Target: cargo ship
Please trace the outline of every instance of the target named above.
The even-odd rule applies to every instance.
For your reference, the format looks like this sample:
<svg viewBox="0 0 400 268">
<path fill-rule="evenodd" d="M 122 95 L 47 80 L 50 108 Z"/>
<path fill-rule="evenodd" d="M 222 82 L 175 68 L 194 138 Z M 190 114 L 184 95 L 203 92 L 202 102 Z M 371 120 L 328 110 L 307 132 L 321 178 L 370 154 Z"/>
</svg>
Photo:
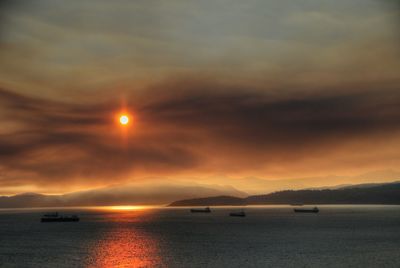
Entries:
<svg viewBox="0 0 400 268">
<path fill-rule="evenodd" d="M 205 207 L 207 208 L 199 209 L 191 209 L 190 211 L 193 213 L 210 213 L 211 211 L 209 207 Z"/>
<path fill-rule="evenodd" d="M 240 211 L 242 212 L 232 212 L 228 215 L 230 216 L 235 217 L 246 217 L 246 215 L 244 211 Z"/>
<path fill-rule="evenodd" d="M 42 216 L 41 221 L 42 222 L 77 222 L 80 220 L 78 216 L 74 215 L 67 216 L 65 215 L 61 215 L 57 212 L 53 212 L 55 213 L 47 213 Z"/>
</svg>

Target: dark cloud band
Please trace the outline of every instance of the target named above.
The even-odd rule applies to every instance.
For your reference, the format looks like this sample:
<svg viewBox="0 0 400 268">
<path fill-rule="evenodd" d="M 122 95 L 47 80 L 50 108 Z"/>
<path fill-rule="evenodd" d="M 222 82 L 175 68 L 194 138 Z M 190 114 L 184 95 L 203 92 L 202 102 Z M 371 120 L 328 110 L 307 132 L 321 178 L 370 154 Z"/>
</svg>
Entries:
<svg viewBox="0 0 400 268">
<path fill-rule="evenodd" d="M 291 97 L 266 94 L 262 91 L 229 89 L 216 84 L 196 85 L 186 83 L 163 87 L 165 94 L 157 94 L 157 90 L 148 90 L 145 95 L 131 97 L 128 101 L 130 110 L 135 112 L 136 119 L 134 133 L 125 144 L 121 143 L 121 137 L 115 134 L 116 127 L 111 116 L 119 110 L 116 100 L 85 106 L 30 97 L 4 90 L 0 91 L 0 99 L 3 114 L 17 116 L 2 118 L 19 125 L 0 136 L 0 156 L 2 169 L 8 171 L 16 170 L 34 175 L 35 183 L 55 183 L 55 178 L 65 181 L 82 178 L 96 180 L 121 177 L 136 170 L 144 170 L 150 174 L 160 172 L 174 172 L 209 169 L 209 155 L 237 163 L 238 158 L 246 158 L 261 162 L 269 161 L 272 155 L 296 155 L 305 148 L 317 149 L 321 146 L 333 150 L 337 144 L 354 139 L 365 139 L 373 135 L 387 136 L 400 130 L 400 91 L 396 89 L 374 90 L 370 89 L 326 94 L 323 90 L 316 94 Z M 235 158 L 232 151 L 246 154 Z M 266 150 L 269 156 L 262 156 Z"/>
</svg>

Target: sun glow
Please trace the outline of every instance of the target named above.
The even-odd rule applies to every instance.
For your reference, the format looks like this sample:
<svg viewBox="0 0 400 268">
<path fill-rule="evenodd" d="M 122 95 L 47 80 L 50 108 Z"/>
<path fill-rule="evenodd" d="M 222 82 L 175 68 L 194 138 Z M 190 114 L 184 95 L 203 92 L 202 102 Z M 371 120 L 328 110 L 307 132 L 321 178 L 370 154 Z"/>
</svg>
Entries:
<svg viewBox="0 0 400 268">
<path fill-rule="evenodd" d="M 104 207 L 105 209 L 114 210 L 128 211 L 135 210 L 143 210 L 147 208 L 146 206 L 134 205 L 124 205 L 126 206 L 122 205 L 124 206 L 110 206 Z"/>
<path fill-rule="evenodd" d="M 127 125 L 129 122 L 129 117 L 126 115 L 121 115 L 119 118 L 119 120 L 120 124 L 125 125 Z"/>
</svg>

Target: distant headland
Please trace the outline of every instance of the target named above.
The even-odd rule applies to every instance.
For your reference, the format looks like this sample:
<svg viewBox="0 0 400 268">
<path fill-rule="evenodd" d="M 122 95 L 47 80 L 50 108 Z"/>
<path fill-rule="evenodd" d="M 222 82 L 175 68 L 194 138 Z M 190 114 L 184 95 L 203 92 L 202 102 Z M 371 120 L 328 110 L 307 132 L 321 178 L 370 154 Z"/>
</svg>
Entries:
<svg viewBox="0 0 400 268">
<path fill-rule="evenodd" d="M 297 191 L 289 190 L 275 192 L 263 195 L 255 195 L 244 198 L 229 196 L 219 196 L 181 200 L 173 202 L 168 206 L 233 206 L 256 205 L 291 204 L 400 204 L 400 182 L 393 182 L 382 184 L 364 184 L 349 186 L 337 189 L 317 189 L 295 190 Z"/>
</svg>

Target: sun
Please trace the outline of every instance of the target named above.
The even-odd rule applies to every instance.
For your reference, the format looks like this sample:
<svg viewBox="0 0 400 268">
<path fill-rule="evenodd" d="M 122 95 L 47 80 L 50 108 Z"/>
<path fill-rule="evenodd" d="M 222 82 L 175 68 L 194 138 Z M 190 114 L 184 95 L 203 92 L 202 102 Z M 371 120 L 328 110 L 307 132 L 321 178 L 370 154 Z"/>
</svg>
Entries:
<svg viewBox="0 0 400 268">
<path fill-rule="evenodd" d="M 129 117 L 126 115 L 122 115 L 119 117 L 119 121 L 121 125 L 127 125 L 129 122 Z"/>
</svg>

